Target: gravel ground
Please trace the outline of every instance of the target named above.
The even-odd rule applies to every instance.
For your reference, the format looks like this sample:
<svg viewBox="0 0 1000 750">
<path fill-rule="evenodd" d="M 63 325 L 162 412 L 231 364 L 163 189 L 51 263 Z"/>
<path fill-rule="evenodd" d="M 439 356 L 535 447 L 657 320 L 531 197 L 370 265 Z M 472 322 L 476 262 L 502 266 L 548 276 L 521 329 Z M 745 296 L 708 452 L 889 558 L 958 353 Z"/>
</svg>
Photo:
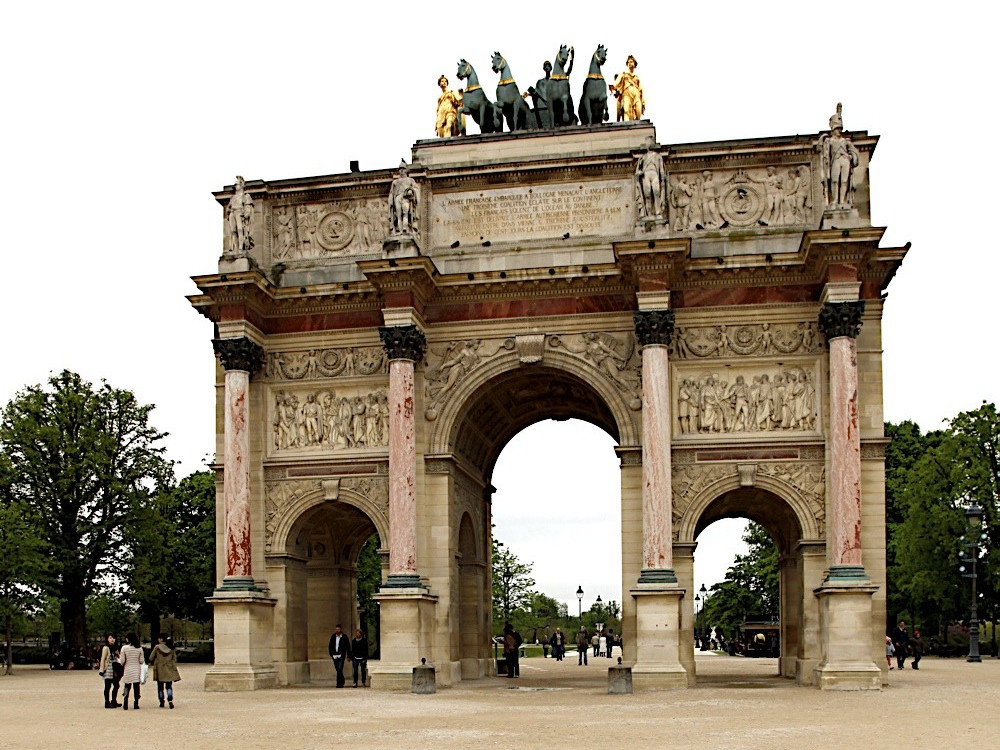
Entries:
<svg viewBox="0 0 1000 750">
<path fill-rule="evenodd" d="M 572 652 L 564 662 L 539 659 L 523 660 L 520 679 L 495 678 L 467 683 L 426 696 L 348 688 L 305 687 L 243 693 L 205 693 L 202 688 L 206 665 L 181 665 L 182 681 L 175 686 L 175 710 L 158 709 L 154 682 L 144 686 L 140 712 L 103 709 L 102 682 L 96 672 L 51 672 L 47 668 L 18 666 L 13 676 L 0 676 L 0 749 L 109 748 L 244 750 L 248 748 L 326 749 L 330 747 L 415 749 L 420 748 L 701 748 L 715 750 L 798 749 L 821 743 L 864 750 L 963 747 L 1000 748 L 1000 733 L 992 724 L 993 710 L 1000 700 L 1000 660 L 986 658 L 982 664 L 925 658 L 920 669 L 889 672 L 889 686 L 881 692 L 837 693 L 799 687 L 777 676 L 777 660 L 698 655 L 699 685 L 696 689 L 626 695 L 606 695 L 606 658 L 592 659 L 588 667 L 579 667 Z"/>
</svg>

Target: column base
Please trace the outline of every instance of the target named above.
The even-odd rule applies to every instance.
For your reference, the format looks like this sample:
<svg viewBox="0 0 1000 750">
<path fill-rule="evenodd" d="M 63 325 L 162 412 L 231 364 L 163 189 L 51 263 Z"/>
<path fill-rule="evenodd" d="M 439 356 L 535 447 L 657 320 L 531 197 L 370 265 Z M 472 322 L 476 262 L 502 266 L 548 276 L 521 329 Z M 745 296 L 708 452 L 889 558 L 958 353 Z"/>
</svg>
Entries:
<svg viewBox="0 0 1000 750">
<path fill-rule="evenodd" d="M 371 666 L 371 688 L 381 690 L 411 690 L 413 667 L 420 665 L 423 658 L 432 665 L 435 661 L 434 638 L 435 616 L 437 597 L 430 594 L 419 583 L 417 578 L 417 586 L 407 588 L 382 586 L 374 597 L 380 604 L 380 623 L 381 657 L 379 663 Z"/>
<path fill-rule="evenodd" d="M 821 661 L 814 671 L 815 685 L 824 690 L 880 690 L 882 686 L 882 672 L 873 660 L 872 596 L 879 588 L 865 581 L 836 580 L 828 576 L 828 581 L 814 592 L 820 601 L 820 631 Z"/>
<path fill-rule="evenodd" d="M 678 583 L 674 568 L 668 568 L 666 569 L 642 569 L 637 584 L 674 584 Z"/>
<path fill-rule="evenodd" d="M 633 686 L 638 691 L 686 688 L 693 685 L 694 676 L 685 669 L 680 657 L 681 639 L 680 635 L 681 613 L 680 609 L 685 590 L 666 583 L 644 584 L 641 575 L 639 587 L 630 590 L 636 605 L 636 633 L 634 637 L 636 660 L 632 667 Z"/>
<path fill-rule="evenodd" d="M 271 653 L 271 636 L 273 624 L 273 613 L 277 600 L 266 596 L 262 592 L 239 589 L 227 591 L 224 587 L 216 590 L 215 595 L 208 600 L 214 607 L 215 663 L 205 675 L 205 691 L 234 691 L 272 688 L 278 686 L 278 675 Z"/>
<path fill-rule="evenodd" d="M 825 581 L 829 582 L 846 581 L 869 581 L 870 579 L 862 565 L 833 565 L 828 569 Z"/>
<path fill-rule="evenodd" d="M 385 582 L 380 586 L 380 590 L 391 589 L 412 589 L 427 590 L 422 582 L 418 574 L 390 574 Z"/>
<path fill-rule="evenodd" d="M 264 590 L 256 586 L 255 579 L 251 576 L 226 576 L 223 580 L 222 584 L 216 591 L 217 593 L 224 592 L 261 592 Z"/>
</svg>

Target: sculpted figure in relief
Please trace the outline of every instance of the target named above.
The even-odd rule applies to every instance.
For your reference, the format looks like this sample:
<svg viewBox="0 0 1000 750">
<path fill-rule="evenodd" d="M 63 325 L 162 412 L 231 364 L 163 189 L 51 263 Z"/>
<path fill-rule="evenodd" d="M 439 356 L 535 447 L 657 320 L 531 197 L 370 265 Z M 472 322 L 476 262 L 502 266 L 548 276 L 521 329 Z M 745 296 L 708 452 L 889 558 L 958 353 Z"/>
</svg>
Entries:
<svg viewBox="0 0 1000 750">
<path fill-rule="evenodd" d="M 275 395 L 273 443 L 275 450 L 316 447 L 324 445 L 337 449 L 382 446 L 387 444 L 388 411 L 386 394 L 383 389 L 366 395 L 344 396 L 338 398 L 336 392 L 329 390 L 305 394 L 305 401 L 301 403 L 297 395 L 279 390 Z"/>
<path fill-rule="evenodd" d="M 415 180 L 408 173 L 408 168 L 405 161 L 401 161 L 398 174 L 391 185 L 389 201 L 391 233 L 396 234 L 416 234 L 417 214 L 417 208 L 419 200 L 419 188 Z"/>
<path fill-rule="evenodd" d="M 816 391 L 808 371 L 801 368 L 788 368 L 778 372 L 772 381 L 769 373 L 755 374 L 749 384 L 743 374 L 737 375 L 731 384 L 713 372 L 699 379 L 684 378 L 678 388 L 677 407 L 678 428 L 682 434 L 702 433 L 766 432 L 780 430 L 813 431 L 816 426 Z"/>
<path fill-rule="evenodd" d="M 640 120 L 645 112 L 644 92 L 639 78 L 634 72 L 637 66 L 637 62 L 635 56 L 629 55 L 626 61 L 627 71 L 617 75 L 613 84 L 609 85 L 609 89 L 617 100 L 617 121 Z"/>
<path fill-rule="evenodd" d="M 664 188 L 666 180 L 663 159 L 660 153 L 653 148 L 652 144 L 647 143 L 642 148 L 637 160 L 635 177 L 641 200 L 638 202 L 640 219 L 657 219 L 665 217 L 664 196 Z"/>
<path fill-rule="evenodd" d="M 831 134 L 823 136 L 820 140 L 821 164 L 823 168 L 823 180 L 826 192 L 827 207 L 839 209 L 848 209 L 852 207 L 855 187 L 854 172 L 860 162 L 859 152 L 852 142 L 843 132 L 842 104 L 838 102 L 836 111 L 829 121 Z"/>
<path fill-rule="evenodd" d="M 448 90 L 449 81 L 446 76 L 442 74 L 437 81 L 442 92 L 437 101 L 435 132 L 439 138 L 453 137 L 464 134 L 464 118 L 458 114 L 462 104 L 462 88 L 457 91 Z"/>
<path fill-rule="evenodd" d="M 237 176 L 234 193 L 227 207 L 227 219 L 230 241 L 230 253 L 239 256 L 245 256 L 254 246 L 253 235 L 253 210 L 254 206 L 252 198 L 245 188 L 245 182 L 243 176 Z"/>
<path fill-rule="evenodd" d="M 702 219 L 700 228 L 713 228 L 718 227 L 721 223 L 718 208 L 718 190 L 714 182 L 713 173 L 707 170 L 703 172 L 700 191 L 700 199 Z"/>
<path fill-rule="evenodd" d="M 451 389 L 457 382 L 471 371 L 481 361 L 478 351 L 481 345 L 481 340 L 469 340 L 451 343 L 448 348 L 440 365 L 435 368 L 429 368 L 427 375 L 427 391 L 430 401 L 434 402 L 438 400 L 443 393 Z"/>
<path fill-rule="evenodd" d="M 670 192 L 670 205 L 673 216 L 673 230 L 678 231 L 686 231 L 691 227 L 690 215 L 692 199 L 694 192 L 693 187 L 689 185 L 686 176 L 681 176 L 675 183 Z"/>
</svg>

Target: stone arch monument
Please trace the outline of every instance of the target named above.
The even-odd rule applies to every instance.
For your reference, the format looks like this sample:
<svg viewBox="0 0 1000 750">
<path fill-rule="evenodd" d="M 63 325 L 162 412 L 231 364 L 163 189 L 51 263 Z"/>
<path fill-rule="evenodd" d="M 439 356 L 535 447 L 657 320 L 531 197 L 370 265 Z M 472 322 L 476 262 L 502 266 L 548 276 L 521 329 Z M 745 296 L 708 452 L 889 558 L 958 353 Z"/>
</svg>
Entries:
<svg viewBox="0 0 1000 750">
<path fill-rule="evenodd" d="M 612 124 L 418 141 L 401 169 L 242 183 L 215 194 L 223 207 L 238 199 L 246 241 L 226 245 L 216 273 L 197 277 L 193 306 L 215 323 L 218 361 L 218 587 L 214 595 L 216 662 L 206 677 L 207 689 L 248 689 L 316 681 L 332 674 L 325 645 L 334 624 L 358 626 L 356 560 L 363 542 L 377 532 L 383 561 L 380 613 L 381 659 L 371 667 L 373 688 L 408 688 L 412 667 L 426 657 L 442 685 L 492 675 L 490 549 L 492 474 L 499 452 L 518 431 L 543 418 L 580 418 L 599 426 L 615 439 L 621 466 L 624 641 L 636 689 L 692 686 L 696 681 L 692 634 L 693 560 L 698 532 L 720 517 L 742 516 L 764 523 L 779 545 L 781 571 L 782 675 L 826 689 L 877 689 L 882 685 L 885 606 L 884 452 L 880 325 L 886 288 L 907 249 L 879 247 L 885 229 L 870 225 L 868 166 L 878 138 L 861 131 L 706 143 L 658 145 L 653 124 L 639 119 Z M 836 156 L 842 182 L 834 197 L 827 177 Z"/>
</svg>

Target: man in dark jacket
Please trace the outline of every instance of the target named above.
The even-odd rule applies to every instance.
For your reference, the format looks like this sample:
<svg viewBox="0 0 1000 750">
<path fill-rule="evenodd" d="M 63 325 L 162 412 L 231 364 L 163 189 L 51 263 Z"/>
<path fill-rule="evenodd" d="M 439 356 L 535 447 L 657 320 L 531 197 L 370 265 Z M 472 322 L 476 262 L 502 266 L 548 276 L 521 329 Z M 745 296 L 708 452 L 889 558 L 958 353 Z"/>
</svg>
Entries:
<svg viewBox="0 0 1000 750">
<path fill-rule="evenodd" d="M 910 640 L 910 646 L 913 657 L 912 669 L 918 670 L 920 661 L 924 650 L 924 643 L 919 629 L 915 629 L 913 636 Z"/>
<path fill-rule="evenodd" d="M 346 660 L 351 659 L 351 654 L 350 641 L 348 637 L 343 631 L 341 624 L 335 625 L 335 631 L 330 640 L 328 649 L 336 670 L 336 688 L 343 688 L 345 684 L 344 668 Z"/>
<path fill-rule="evenodd" d="M 892 631 L 891 636 L 895 650 L 895 654 L 897 661 L 897 667 L 901 670 L 905 668 L 905 662 L 910 638 L 904 621 L 900 620 L 897 627 Z"/>
</svg>

